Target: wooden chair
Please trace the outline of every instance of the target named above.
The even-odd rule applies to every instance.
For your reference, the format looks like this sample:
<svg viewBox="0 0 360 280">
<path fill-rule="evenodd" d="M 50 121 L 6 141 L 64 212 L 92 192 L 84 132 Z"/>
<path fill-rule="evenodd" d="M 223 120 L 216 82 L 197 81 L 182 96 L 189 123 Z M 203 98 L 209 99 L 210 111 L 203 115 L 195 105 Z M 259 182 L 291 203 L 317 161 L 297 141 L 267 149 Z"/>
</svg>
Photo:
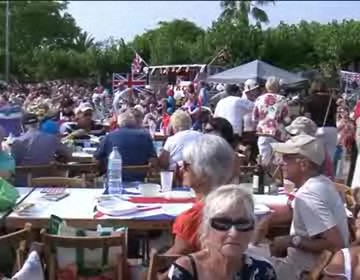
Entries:
<svg viewBox="0 0 360 280">
<path fill-rule="evenodd" d="M 77 163 L 73 162 L 71 163 L 57 163 L 56 166 L 60 169 L 64 170 L 66 173 L 68 177 L 80 177 L 86 182 L 86 186 L 88 187 L 92 187 L 96 186 L 96 181 L 100 173 L 99 166 L 98 162 L 88 163 Z"/>
<path fill-rule="evenodd" d="M 16 166 L 15 172 L 16 176 L 22 176 L 20 175 L 26 176 L 27 185 L 30 187 L 32 178 L 46 175 L 51 176 L 55 176 L 56 169 L 53 163 L 45 165 L 32 165 L 20 166 Z M 60 175 L 58 172 L 58 176 Z"/>
<path fill-rule="evenodd" d="M 182 255 L 170 255 L 158 254 L 157 250 L 152 250 L 151 255 L 151 257 L 148 271 L 146 280 L 158 280 L 158 274 L 161 273 L 165 273 L 166 270 L 170 268 L 170 266 Z"/>
<path fill-rule="evenodd" d="M 44 246 L 44 255 L 47 274 L 49 280 L 53 280 L 57 279 L 57 273 L 58 265 L 56 259 L 56 248 L 72 248 L 91 249 L 95 249 L 115 247 L 121 247 L 121 249 L 117 255 L 117 260 L 115 269 L 115 276 L 114 280 L 121 280 L 125 279 L 125 271 L 127 247 L 126 240 L 126 233 L 122 233 L 121 235 L 112 236 L 86 237 L 75 237 L 52 235 L 48 234 L 45 229 L 41 229 L 41 239 Z"/>
<path fill-rule="evenodd" d="M 145 164 L 147 165 L 131 165 L 123 166 L 123 172 L 129 172 L 137 174 L 141 174 L 145 175 L 145 182 L 158 183 L 160 180 L 160 176 L 158 172 L 149 164 Z"/>
<path fill-rule="evenodd" d="M 40 178 L 35 178 L 31 179 L 31 183 L 30 186 L 35 187 L 41 186 L 46 187 L 64 187 L 81 188 L 86 187 L 86 183 L 85 183 L 84 179 L 73 178 L 59 177 L 38 177 Z"/>
<path fill-rule="evenodd" d="M 0 236 L 0 246 L 9 246 L 9 245 L 14 248 L 16 248 L 16 261 L 15 265 L 13 269 L 13 272 L 18 271 L 23 265 L 25 261 L 26 257 L 26 252 L 28 245 L 31 241 L 31 227 L 32 227 L 30 223 L 26 223 L 24 227 L 24 229 L 19 230 L 15 232 Z"/>
</svg>

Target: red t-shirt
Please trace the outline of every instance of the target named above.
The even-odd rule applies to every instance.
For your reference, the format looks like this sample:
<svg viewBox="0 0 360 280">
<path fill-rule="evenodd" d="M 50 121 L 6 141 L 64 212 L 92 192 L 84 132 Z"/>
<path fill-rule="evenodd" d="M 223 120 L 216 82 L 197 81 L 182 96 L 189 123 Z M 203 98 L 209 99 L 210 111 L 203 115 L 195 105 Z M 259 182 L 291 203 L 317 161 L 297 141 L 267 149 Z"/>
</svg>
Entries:
<svg viewBox="0 0 360 280">
<path fill-rule="evenodd" d="M 172 231 L 175 236 L 186 242 L 190 244 L 191 247 L 194 252 L 200 250 L 200 243 L 198 234 L 198 230 L 200 226 L 202 218 L 203 207 L 203 203 L 201 201 L 197 201 L 193 206 L 193 207 L 179 215 L 176 219 L 173 225 L 173 229 Z"/>
</svg>

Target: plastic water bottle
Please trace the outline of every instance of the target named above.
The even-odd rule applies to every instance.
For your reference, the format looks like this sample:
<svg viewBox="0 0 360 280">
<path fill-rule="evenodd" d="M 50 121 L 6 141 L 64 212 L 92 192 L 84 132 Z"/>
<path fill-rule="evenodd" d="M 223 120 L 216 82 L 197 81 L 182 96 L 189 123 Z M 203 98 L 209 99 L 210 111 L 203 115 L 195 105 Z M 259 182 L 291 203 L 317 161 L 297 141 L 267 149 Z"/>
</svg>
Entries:
<svg viewBox="0 0 360 280">
<path fill-rule="evenodd" d="M 108 189 L 108 193 L 111 194 L 121 194 L 122 192 L 122 158 L 119 152 L 117 147 L 113 147 L 113 149 L 109 156 L 108 161 L 107 179 Z"/>
</svg>

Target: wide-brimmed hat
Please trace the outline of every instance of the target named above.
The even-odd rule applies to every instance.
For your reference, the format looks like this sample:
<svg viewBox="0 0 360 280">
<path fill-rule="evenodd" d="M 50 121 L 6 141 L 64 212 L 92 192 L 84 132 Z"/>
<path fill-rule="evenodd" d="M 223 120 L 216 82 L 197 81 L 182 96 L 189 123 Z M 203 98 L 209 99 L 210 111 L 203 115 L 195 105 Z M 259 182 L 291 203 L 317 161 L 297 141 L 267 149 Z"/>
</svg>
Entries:
<svg viewBox="0 0 360 280">
<path fill-rule="evenodd" d="M 315 137 L 306 134 L 302 134 L 293 137 L 284 143 L 271 143 L 271 145 L 273 152 L 277 152 L 281 154 L 298 154 L 303 156 L 314 163 L 321 167 L 325 159 L 325 150 L 323 142 L 322 142 Z"/>
<path fill-rule="evenodd" d="M 298 116 L 300 117 L 295 118 L 290 125 L 285 128 L 288 133 L 294 136 L 297 135 L 303 134 L 307 134 L 311 136 L 315 136 L 318 128 L 315 122 L 308 118 L 303 116 Z"/>
</svg>

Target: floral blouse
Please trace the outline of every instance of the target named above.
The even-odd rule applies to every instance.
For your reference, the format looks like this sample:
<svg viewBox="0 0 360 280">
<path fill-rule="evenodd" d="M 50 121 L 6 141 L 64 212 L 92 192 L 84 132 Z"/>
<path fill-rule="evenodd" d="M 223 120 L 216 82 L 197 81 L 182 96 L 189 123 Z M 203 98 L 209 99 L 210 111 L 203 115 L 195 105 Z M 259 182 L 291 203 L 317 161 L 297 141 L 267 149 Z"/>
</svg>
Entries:
<svg viewBox="0 0 360 280">
<path fill-rule="evenodd" d="M 257 133 L 258 135 L 274 137 L 276 139 L 283 142 L 286 138 L 285 123 L 289 117 L 289 112 L 287 102 L 285 97 L 281 95 L 277 94 L 270 93 L 266 93 L 258 97 L 255 102 L 255 106 L 253 112 L 253 119 L 257 124 Z"/>
<path fill-rule="evenodd" d="M 235 274 L 232 278 L 232 280 L 276 280 L 277 278 L 276 273 L 272 265 L 268 261 L 256 259 L 252 256 L 244 255 L 245 261 L 241 271 Z M 193 268 L 194 275 L 181 266 L 175 263 L 172 266 L 169 271 L 169 276 L 168 274 L 170 280 L 198 280 L 197 272 L 194 263 L 192 264 Z"/>
</svg>

